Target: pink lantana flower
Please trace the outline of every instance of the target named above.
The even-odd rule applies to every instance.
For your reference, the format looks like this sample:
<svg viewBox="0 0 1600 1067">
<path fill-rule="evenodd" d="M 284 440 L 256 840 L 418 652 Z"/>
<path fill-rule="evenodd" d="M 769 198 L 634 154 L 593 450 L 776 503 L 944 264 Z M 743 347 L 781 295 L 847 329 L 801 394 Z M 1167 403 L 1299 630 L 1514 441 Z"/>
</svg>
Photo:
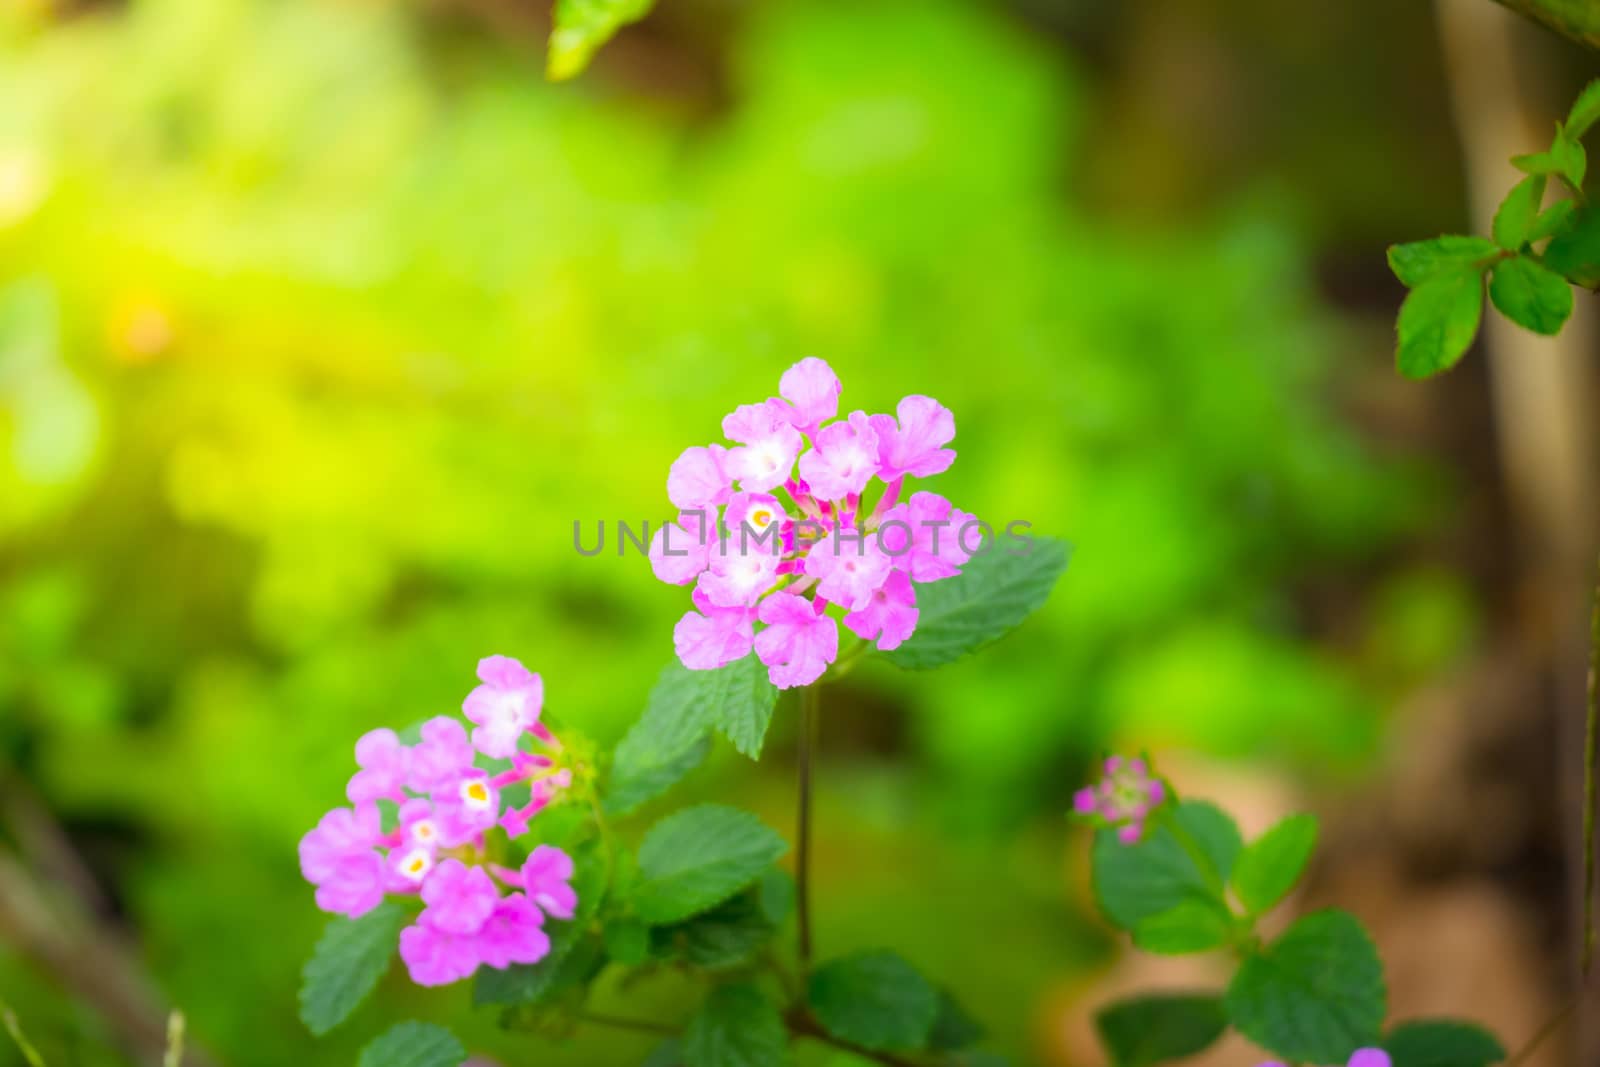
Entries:
<svg viewBox="0 0 1600 1067">
<path fill-rule="evenodd" d="M 1127 759 L 1116 755 L 1106 758 L 1104 765 L 1105 777 L 1096 785 L 1086 786 L 1074 795 L 1074 812 L 1115 830 L 1119 840 L 1126 844 L 1136 843 L 1142 838 L 1146 817 L 1166 800 L 1166 789 L 1162 781 L 1151 774 L 1146 761 L 1138 758 Z"/>
<path fill-rule="evenodd" d="M 775 686 L 791 687 L 816 681 L 837 656 L 839 618 L 858 637 L 889 650 L 912 638 L 919 618 L 915 585 L 955 576 L 985 542 L 977 522 L 938 494 L 919 492 L 899 504 L 905 478 L 940 474 L 953 462 L 954 419 L 950 411 L 928 396 L 903 397 L 893 416 L 856 411 L 836 421 L 842 388 L 828 364 L 812 356 L 792 366 L 780 377 L 778 397 L 739 406 L 724 419 L 721 428 L 734 447 L 689 448 L 671 467 L 667 495 L 680 509 L 697 509 L 706 537 L 685 538 L 687 517 L 683 515 L 652 538 L 649 562 L 658 578 L 676 586 L 693 583 L 694 609 L 681 617 L 673 634 L 678 657 L 690 670 L 717 669 L 755 652 Z M 668 553 L 668 546 L 682 539 L 687 553 Z"/>
<path fill-rule="evenodd" d="M 657 578 L 670 584 L 683 585 L 691 583 L 708 567 L 715 538 L 707 521 L 707 510 L 685 511 L 675 523 L 663 524 L 651 539 L 648 551 L 652 569 Z"/>
<path fill-rule="evenodd" d="M 509 758 L 516 749 L 518 739 L 537 724 L 542 709 L 543 685 L 539 675 L 528 671 L 518 660 L 496 655 L 479 661 L 477 673 L 482 683 L 469 694 L 463 703 L 463 712 L 478 728 L 473 731 L 472 742 L 480 752 L 493 758 Z"/>
<path fill-rule="evenodd" d="M 1392 1067 L 1392 1061 L 1390 1055 L 1380 1048 L 1370 1047 L 1356 1050 L 1349 1058 L 1345 1067 Z M 1280 1061 L 1268 1061 L 1261 1064 L 1260 1067 L 1287 1067 Z"/>
<path fill-rule="evenodd" d="M 569 919 L 576 914 L 577 898 L 570 884 L 574 864 L 563 851 L 544 844 L 536 847 L 522 873 L 497 864 L 485 833 L 499 822 L 513 841 L 527 832 L 531 820 L 573 784 L 572 770 L 561 762 L 566 750 L 540 718 L 544 691 L 539 677 L 508 657 L 490 656 L 478 664 L 479 685 L 463 706 L 478 724 L 476 749 L 460 721 L 444 715 L 425 722 L 417 745 L 407 748 L 391 730 L 372 731 L 357 746 L 358 768 L 346 792 L 368 799 L 329 811 L 298 845 L 302 873 L 315 887 L 319 909 L 355 918 L 375 908 L 387 895 L 419 897 L 424 905 L 416 921 L 400 933 L 400 951 L 414 982 L 437 986 L 469 977 L 479 966 L 502 967 L 541 960 L 551 949 L 545 919 Z M 519 808 L 503 801 L 507 788 L 526 784 L 529 800 Z M 393 829 L 387 830 L 377 800 L 395 803 Z M 481 755 L 510 762 L 487 768 L 476 765 Z"/>
</svg>

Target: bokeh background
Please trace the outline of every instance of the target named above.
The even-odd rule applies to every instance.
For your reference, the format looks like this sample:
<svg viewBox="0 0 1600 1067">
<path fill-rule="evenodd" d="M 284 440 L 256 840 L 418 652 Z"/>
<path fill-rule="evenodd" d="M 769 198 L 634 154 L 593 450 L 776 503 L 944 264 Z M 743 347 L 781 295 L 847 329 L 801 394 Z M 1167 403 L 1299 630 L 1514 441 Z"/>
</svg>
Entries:
<svg viewBox="0 0 1600 1067">
<path fill-rule="evenodd" d="M 552 712 L 602 744 L 638 715 L 686 601 L 634 556 L 578 556 L 573 525 L 664 518 L 666 466 L 804 354 L 825 356 L 844 378 L 846 406 L 888 411 L 905 392 L 932 393 L 957 413 L 959 461 L 939 484 L 963 508 L 1072 540 L 1074 564 L 1044 611 L 1004 644 L 930 677 L 869 662 L 828 693 L 816 905 L 822 951 L 891 944 L 954 988 L 991 1031 L 990 1046 L 1024 1064 L 1099 1065 L 1086 1015 L 1130 984 L 1215 981 L 1205 962 L 1165 968 L 1129 958 L 1086 901 L 1082 839 L 1061 814 L 1105 747 L 1150 748 L 1188 792 L 1231 804 L 1252 831 L 1293 807 L 1321 813 L 1328 843 L 1302 902 L 1341 902 L 1371 922 L 1388 957 L 1395 1013 L 1476 1015 L 1519 1043 L 1563 996 L 1570 938 L 1563 786 L 1582 595 L 1549 538 L 1593 546 L 1594 527 L 1573 526 L 1600 462 L 1474 354 L 1450 378 L 1419 386 L 1392 373 L 1390 323 L 1403 293 L 1384 268 L 1384 245 L 1470 226 L 1475 196 L 1497 193 L 1464 137 L 1482 81 L 1514 117 L 1503 155 L 1535 148 L 1595 61 L 1481 0 L 1286 5 L 1255 0 L 667 0 L 569 85 L 543 82 L 544 0 L 13 0 L 0 6 L 0 992 L 51 1064 L 145 1063 L 173 1004 L 212 1063 L 336 1065 L 395 1018 L 437 1019 L 506 1065 L 639 1063 L 650 1041 L 586 1029 L 564 1042 L 501 1033 L 464 989 L 419 995 L 397 974 L 334 1036 L 317 1042 L 296 1019 L 297 972 L 323 924 L 296 869 L 295 842 L 339 796 L 357 734 L 457 708 L 481 654 L 514 654 L 545 674 Z M 790 826 L 793 713 L 782 709 L 760 766 L 724 750 L 675 797 L 733 797 Z M 1527 358 L 1591 374 L 1583 328 Z M 1518 436 L 1564 432 L 1580 447 L 1519 469 Z M 600 996 L 670 1014 L 669 987 Z M 1592 376 L 1562 400 L 1595 411 Z M 1238 1045 L 1211 1062 L 1255 1063 Z"/>
</svg>

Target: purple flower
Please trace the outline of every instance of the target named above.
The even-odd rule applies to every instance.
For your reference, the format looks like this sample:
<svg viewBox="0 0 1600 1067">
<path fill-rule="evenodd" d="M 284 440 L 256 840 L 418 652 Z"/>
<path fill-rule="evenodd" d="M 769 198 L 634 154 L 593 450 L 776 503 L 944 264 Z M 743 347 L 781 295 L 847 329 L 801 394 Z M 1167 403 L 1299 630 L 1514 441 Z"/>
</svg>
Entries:
<svg viewBox="0 0 1600 1067">
<path fill-rule="evenodd" d="M 425 722 L 421 728 L 421 741 L 410 750 L 409 777 L 406 784 L 412 789 L 425 794 L 454 783 L 473 765 L 476 753 L 460 721 L 448 716 L 439 716 Z"/>
<path fill-rule="evenodd" d="M 777 576 L 780 560 L 770 547 L 750 545 L 741 546 L 736 539 L 731 539 L 712 552 L 709 569 L 699 577 L 696 591 L 704 594 L 711 604 L 725 608 L 747 607 L 754 604 L 759 597 L 771 587 Z"/>
<path fill-rule="evenodd" d="M 682 663 L 691 669 L 714 669 L 738 660 L 750 652 L 754 637 L 753 626 L 757 613 L 754 607 L 721 608 L 713 604 L 702 590 L 695 589 L 693 599 L 697 610 L 686 613 L 674 627 L 674 648 Z"/>
<path fill-rule="evenodd" d="M 821 423 L 836 416 L 842 388 L 840 380 L 828 364 L 818 357 L 807 357 L 786 370 L 780 379 L 779 390 L 783 407 L 792 425 L 810 439 L 814 439 Z"/>
<path fill-rule="evenodd" d="M 1363 1048 L 1355 1051 L 1348 1060 L 1345 1067 L 1391 1067 L 1392 1062 L 1388 1053 L 1378 1048 Z M 1266 1061 L 1258 1067 L 1287 1067 L 1280 1061 Z"/>
<path fill-rule="evenodd" d="M 1074 797 L 1074 810 L 1076 814 L 1113 829 L 1124 844 L 1136 843 L 1142 837 L 1146 818 L 1166 800 L 1166 788 L 1159 778 L 1152 776 L 1144 760 L 1110 756 L 1104 762 L 1105 777 L 1098 783 L 1079 790 Z"/>
<path fill-rule="evenodd" d="M 498 900 L 494 909 L 477 934 L 476 949 L 481 963 L 501 970 L 513 964 L 534 964 L 548 955 L 551 946 L 549 936 L 543 931 L 544 915 L 523 894 L 513 893 Z"/>
<path fill-rule="evenodd" d="M 781 485 L 789 476 L 805 442 L 800 432 L 791 425 L 784 414 L 769 404 L 742 406 L 722 421 L 725 436 L 743 445 L 728 452 L 726 468 L 744 491 L 767 491 Z"/>
<path fill-rule="evenodd" d="M 865 605 L 847 614 L 844 620 L 846 627 L 864 640 L 876 640 L 878 649 L 887 651 L 896 648 L 913 633 L 919 616 L 913 585 L 903 571 L 892 571 L 880 587 L 873 592 Z"/>
<path fill-rule="evenodd" d="M 800 457 L 799 472 L 816 493 L 830 499 L 839 499 L 861 492 L 877 472 L 878 439 L 868 415 L 861 411 L 855 411 L 843 422 L 832 423 L 817 432 L 812 449 Z"/>
<path fill-rule="evenodd" d="M 895 567 L 917 581 L 928 582 L 956 576 L 978 546 L 981 532 L 973 516 L 955 509 L 946 498 L 934 493 L 923 491 L 915 493 L 908 501 L 886 511 L 879 524 L 879 536 L 883 550 L 892 560 Z"/>
<path fill-rule="evenodd" d="M 714 538 L 711 533 L 707 519 L 711 512 L 702 510 L 683 512 L 676 522 L 665 524 L 657 530 L 650 543 L 648 554 L 652 569 L 657 578 L 671 584 L 684 585 L 694 581 L 708 566 Z"/>
<path fill-rule="evenodd" d="M 410 752 L 400 741 L 394 730 L 383 728 L 371 731 L 361 737 L 355 746 L 356 762 L 361 769 L 350 780 L 347 787 L 347 797 L 356 805 L 380 799 L 401 796 L 409 768 Z"/>
<path fill-rule="evenodd" d="M 761 601 L 758 617 L 767 627 L 755 636 L 754 647 L 761 662 L 769 667 L 769 678 L 776 687 L 788 688 L 810 684 L 818 679 L 837 655 L 838 631 L 833 619 L 823 614 L 810 602 L 799 596 L 781 593 Z"/>
<path fill-rule="evenodd" d="M 400 955 L 413 982 L 422 986 L 441 986 L 470 977 L 481 963 L 475 937 L 447 933 L 420 921 L 402 929 L 399 940 Z"/>
<path fill-rule="evenodd" d="M 561 849 L 541 844 L 527 858 L 522 869 L 522 883 L 529 898 L 549 915 L 559 919 L 569 920 L 575 915 L 578 898 L 570 883 L 575 869 L 571 857 Z"/>
<path fill-rule="evenodd" d="M 667 488 L 669 498 L 680 511 L 713 508 L 723 504 L 731 492 L 731 477 L 725 473 L 724 463 L 727 451 L 722 445 L 709 445 L 687 448 L 672 465 L 668 475 Z"/>
<path fill-rule="evenodd" d="M 954 450 L 942 447 L 955 438 L 955 427 L 952 413 L 932 398 L 913 394 L 902 399 L 897 406 L 896 417 L 877 415 L 871 416 L 871 424 L 877 436 L 879 476 L 888 481 L 908 475 L 927 477 L 942 473 L 952 465 L 956 455 Z"/>
<path fill-rule="evenodd" d="M 852 611 L 867 607 L 873 600 L 874 595 L 889 577 L 893 564 L 892 559 L 879 550 L 873 537 L 839 537 L 837 532 L 812 547 L 805 559 L 805 574 L 818 579 L 817 594 L 830 602 L 840 604 Z"/>
<path fill-rule="evenodd" d="M 495 825 L 499 808 L 499 794 L 489 778 L 481 772 L 473 771 L 460 778 L 450 787 L 437 791 L 434 795 L 434 808 L 441 845 L 451 848 L 476 842 L 482 834 Z"/>
<path fill-rule="evenodd" d="M 454 934 L 472 934 L 477 932 L 492 912 L 498 899 L 498 892 L 488 873 L 482 867 L 468 867 L 452 857 L 438 864 L 422 883 L 421 896 L 426 906 L 420 920 L 435 929 Z"/>
<path fill-rule="evenodd" d="M 543 685 L 539 675 L 529 672 L 518 660 L 496 655 L 480 660 L 477 673 L 482 683 L 471 692 L 463 703 L 463 713 L 479 727 L 473 731 L 472 742 L 480 752 L 493 758 L 508 758 L 516 751 L 519 738 L 537 724 L 543 704 Z"/>
</svg>

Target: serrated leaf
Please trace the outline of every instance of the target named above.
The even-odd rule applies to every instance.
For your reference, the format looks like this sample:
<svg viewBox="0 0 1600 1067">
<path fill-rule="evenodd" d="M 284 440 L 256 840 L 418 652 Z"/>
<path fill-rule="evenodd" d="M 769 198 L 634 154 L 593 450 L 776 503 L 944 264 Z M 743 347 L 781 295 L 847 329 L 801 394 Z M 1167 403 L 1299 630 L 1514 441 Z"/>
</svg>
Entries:
<svg viewBox="0 0 1600 1067">
<path fill-rule="evenodd" d="M 599 48 L 623 26 L 641 19 L 652 9 L 654 0 L 557 0 L 554 11 L 554 24 L 549 43 L 546 76 L 553 81 L 570 79 L 583 71 Z"/>
<path fill-rule="evenodd" d="M 732 807 L 708 804 L 685 809 L 659 822 L 649 832 L 638 850 L 639 882 L 634 891 L 634 906 L 639 917 L 653 924 L 674 923 L 722 902 L 756 881 L 766 869 L 788 849 L 782 838 L 752 814 Z"/>
<path fill-rule="evenodd" d="M 547 918 L 544 929 L 551 942 L 550 953 L 536 964 L 514 964 L 502 970 L 485 966 L 478 969 L 473 982 L 473 1004 L 534 1005 L 544 1003 L 567 987 L 574 976 L 566 965 L 583 940 L 603 900 L 607 888 L 605 862 L 593 847 L 577 850 L 573 855 L 575 869 L 572 885 L 578 897 L 577 911 L 570 922 Z"/>
<path fill-rule="evenodd" d="M 972 558 L 958 576 L 916 586 L 919 617 L 914 635 L 897 648 L 882 654 L 896 665 L 908 669 L 926 669 L 952 662 L 1007 635 L 1045 602 L 1068 563 L 1069 547 L 1059 540 L 1036 536 L 1025 541 L 1030 547 L 1025 555 L 1017 554 L 1016 546 L 992 544 L 987 551 Z"/>
<path fill-rule="evenodd" d="M 1543 251 L 1542 258 L 1545 266 L 1579 285 L 1592 288 L 1600 285 L 1600 213 L 1590 207 L 1580 206 L 1575 211 L 1573 220 L 1565 230 L 1552 238 Z"/>
<path fill-rule="evenodd" d="M 1232 884 L 1240 900 L 1251 915 L 1261 915 L 1279 903 L 1299 879 L 1309 860 L 1317 840 L 1318 824 L 1313 815 L 1302 813 L 1284 819 L 1242 850 L 1232 876 Z"/>
<path fill-rule="evenodd" d="M 361 1052 L 357 1067 L 458 1067 L 466 1060 L 466 1050 L 452 1032 L 435 1024 L 411 1021 L 397 1024 L 368 1044 Z"/>
<path fill-rule="evenodd" d="M 1576 139 L 1583 137 L 1594 123 L 1600 119 L 1600 78 L 1588 83 L 1573 103 L 1565 123 L 1565 128 L 1569 137 Z"/>
<path fill-rule="evenodd" d="M 1211 1046 L 1225 1031 L 1228 1024 L 1221 997 L 1209 994 L 1152 994 L 1119 1001 L 1096 1013 L 1095 1023 L 1102 1042 L 1111 1054 L 1113 1067 L 1145 1067 L 1193 1055 Z"/>
<path fill-rule="evenodd" d="M 1586 152 L 1583 145 L 1561 129 L 1552 145 L 1551 154 L 1558 168 L 1557 173 L 1565 179 L 1574 191 L 1581 190 L 1586 174 Z"/>
<path fill-rule="evenodd" d="M 1505 249 L 1515 251 L 1527 240 L 1541 207 L 1546 181 L 1543 175 L 1532 175 L 1517 183 L 1503 199 L 1497 210 L 1492 223 L 1492 235 L 1496 243 Z"/>
<path fill-rule="evenodd" d="M 1542 212 L 1535 221 L 1527 240 L 1534 241 L 1553 236 L 1568 229 L 1575 217 L 1575 200 L 1563 199 L 1556 202 Z"/>
<path fill-rule="evenodd" d="M 705 689 L 709 720 L 742 754 L 758 760 L 777 700 L 778 690 L 770 681 L 767 669 L 752 652 L 740 660 L 715 671 L 688 672 L 707 676 L 702 685 Z"/>
<path fill-rule="evenodd" d="M 1232 1024 L 1253 1041 L 1289 1060 L 1316 1063 L 1342 1063 L 1355 1049 L 1378 1045 L 1387 997 L 1381 962 L 1376 949 L 1361 923 L 1348 913 L 1329 909 L 1300 918 L 1275 942 L 1245 958 L 1226 992 L 1225 1005 Z"/>
<path fill-rule="evenodd" d="M 1156 954 L 1177 955 L 1208 951 L 1228 943 L 1232 924 L 1231 916 L 1213 900 L 1186 899 L 1173 908 L 1140 921 L 1132 930 L 1134 943 L 1142 950 Z"/>
<path fill-rule="evenodd" d="M 735 984 L 713 989 L 701 1010 L 690 1023 L 683 1041 L 685 1067 L 779 1067 L 787 1060 L 787 1031 L 779 1011 L 755 985 Z"/>
<path fill-rule="evenodd" d="M 398 936 L 408 917 L 407 911 L 394 902 L 387 902 L 357 919 L 337 918 L 330 921 L 303 970 L 299 995 L 300 1017 L 313 1034 L 323 1036 L 348 1017 L 375 986 L 386 971 L 398 949 Z"/>
<path fill-rule="evenodd" d="M 1397 325 L 1397 364 L 1401 373 L 1410 378 L 1426 378 L 1454 366 L 1470 345 L 1481 321 L 1483 289 L 1480 271 L 1464 268 L 1435 275 L 1413 288 L 1402 305 Z"/>
<path fill-rule="evenodd" d="M 1489 290 L 1492 301 L 1502 314 L 1523 327 L 1539 334 L 1552 335 L 1558 333 L 1573 309 L 1573 294 L 1566 280 L 1540 264 L 1524 256 L 1497 263 L 1492 273 Z"/>
<path fill-rule="evenodd" d="M 1390 246 L 1387 253 L 1390 268 L 1397 278 L 1408 287 L 1413 287 L 1435 275 L 1448 270 L 1470 267 L 1495 256 L 1500 250 L 1495 243 L 1485 238 L 1474 236 L 1448 235 L 1432 239 Z"/>
<path fill-rule="evenodd" d="M 807 991 L 808 1004 L 819 1022 L 831 1035 L 875 1051 L 919 1048 L 927 1041 L 940 1009 L 939 993 L 918 971 L 896 953 L 881 950 L 861 952 L 825 963 L 812 974 Z"/>
<path fill-rule="evenodd" d="M 1125 846 L 1110 829 L 1097 832 L 1092 852 L 1092 885 L 1101 909 L 1113 924 L 1130 931 L 1147 919 L 1173 909 L 1190 899 L 1226 909 L 1222 892 L 1242 844 L 1239 833 L 1231 818 L 1213 805 L 1200 801 L 1184 801 L 1167 816 L 1175 820 L 1198 850 L 1198 857 L 1184 847 L 1162 820 L 1157 820 L 1142 841 Z"/>
<path fill-rule="evenodd" d="M 707 911 L 675 924 L 655 928 L 652 932 L 656 955 L 678 957 L 693 965 L 713 970 L 735 966 L 748 962 L 761 947 L 769 942 L 776 932 L 776 927 L 762 911 L 759 885 Z"/>
<path fill-rule="evenodd" d="M 1449 1020 L 1417 1020 L 1399 1024 L 1391 1029 L 1381 1045 L 1390 1055 L 1394 1067 L 1488 1067 L 1503 1060 L 1508 1055 L 1499 1040 L 1490 1032 L 1474 1024 Z"/>
</svg>

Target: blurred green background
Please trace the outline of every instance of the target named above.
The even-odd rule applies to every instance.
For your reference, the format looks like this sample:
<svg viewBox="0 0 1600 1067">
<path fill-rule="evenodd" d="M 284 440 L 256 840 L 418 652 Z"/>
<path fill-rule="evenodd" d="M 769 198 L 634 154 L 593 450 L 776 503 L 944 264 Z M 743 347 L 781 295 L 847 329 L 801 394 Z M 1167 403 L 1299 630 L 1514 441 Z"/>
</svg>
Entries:
<svg viewBox="0 0 1600 1067">
<path fill-rule="evenodd" d="M 297 971 L 323 923 L 296 871 L 295 841 L 340 794 L 358 733 L 458 708 L 481 654 L 514 654 L 545 675 L 551 712 L 601 743 L 615 740 L 641 708 L 687 598 L 652 579 L 642 558 L 575 554 L 573 523 L 664 518 L 666 466 L 738 403 L 771 395 L 785 366 L 814 353 L 838 369 L 846 407 L 888 411 L 903 393 L 932 393 L 956 412 L 960 459 L 937 487 L 966 509 L 1072 540 L 1074 564 L 1046 609 L 1008 642 L 931 677 L 870 663 L 829 694 L 817 907 L 824 951 L 889 943 L 950 984 L 1019 1062 L 1076 1063 L 1053 1022 L 1119 951 L 1086 910 L 1064 807 L 1095 753 L 1113 743 L 1183 753 L 1338 799 L 1378 774 L 1404 698 L 1472 652 L 1496 589 L 1456 551 L 1500 537 L 1470 493 L 1484 457 L 1442 425 L 1482 424 L 1481 374 L 1439 388 L 1458 409 L 1444 417 L 1390 375 L 1388 319 L 1398 301 L 1381 247 L 1463 223 L 1462 181 L 1427 9 L 1366 0 L 1346 5 L 1045 3 L 668 1 L 570 85 L 544 84 L 538 55 L 546 5 L 505 0 L 141 0 L 4 6 L 0 50 L 0 772 L 11 800 L 4 839 L 53 895 L 84 891 L 98 946 L 187 1013 L 194 1040 L 227 1065 L 340 1064 L 389 1020 L 443 1020 L 504 1064 L 638 1063 L 650 1043 L 586 1030 L 564 1044 L 502 1035 L 462 989 L 419 995 L 397 975 L 334 1037 L 316 1042 L 296 1019 Z M 57 961 L 17 936 L 0 945 L 0 990 L 52 1064 L 126 1063 L 127 1024 L 94 988 L 91 954 Z M 792 713 L 759 768 L 723 751 L 683 795 L 737 797 L 789 828 Z M 670 1014 L 676 992 L 667 988 L 606 994 Z"/>
</svg>

